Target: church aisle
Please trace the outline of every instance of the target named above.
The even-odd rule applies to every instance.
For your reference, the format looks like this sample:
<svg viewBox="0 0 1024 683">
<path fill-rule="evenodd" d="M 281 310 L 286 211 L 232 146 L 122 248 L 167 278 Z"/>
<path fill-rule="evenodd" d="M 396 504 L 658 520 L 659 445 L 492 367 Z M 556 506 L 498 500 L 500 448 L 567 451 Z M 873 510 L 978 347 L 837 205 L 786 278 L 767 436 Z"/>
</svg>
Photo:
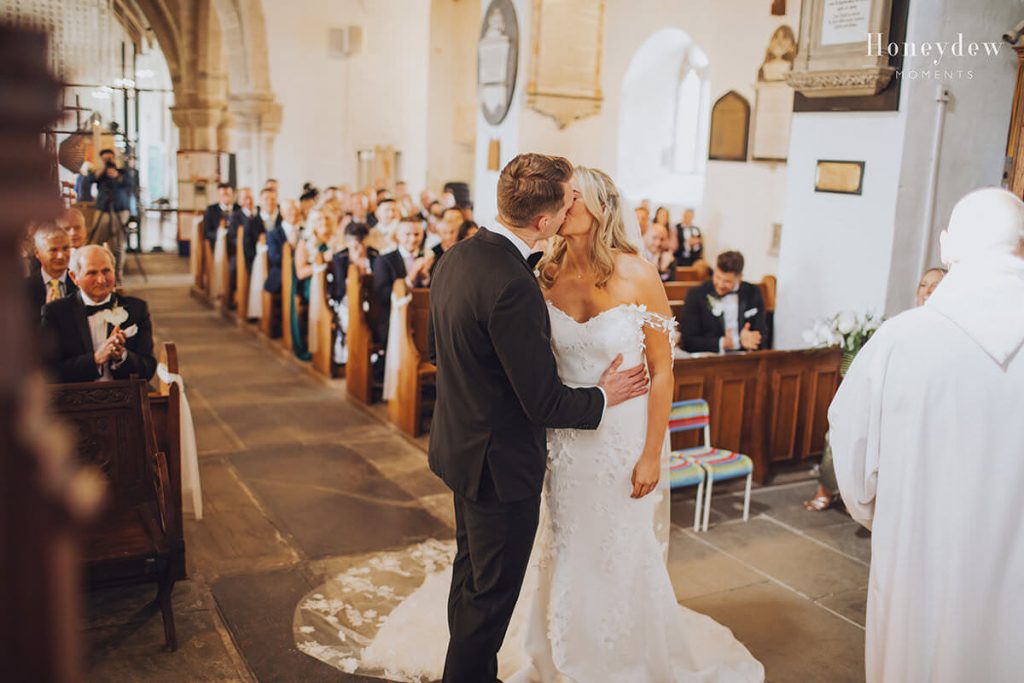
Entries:
<svg viewBox="0 0 1024 683">
<path fill-rule="evenodd" d="M 348 402 L 341 383 L 319 380 L 248 331 L 240 329 L 188 295 L 187 262 L 170 255 L 144 257 L 150 284 L 131 277 L 127 288 L 150 303 L 158 341 L 176 341 L 197 430 L 204 495 L 204 520 L 185 520 L 190 579 L 176 585 L 174 596 L 180 649 L 174 654 L 163 653 L 160 617 L 141 610 L 150 598 L 151 588 L 110 590 L 90 597 L 87 639 L 89 681 L 370 681 L 339 672 L 296 649 L 292 619 L 299 600 L 333 576 L 380 550 L 403 548 L 428 538 L 451 539 L 450 494 L 427 470 L 424 452 L 372 414 Z M 863 630 L 870 538 L 843 512 L 831 510 L 819 514 L 806 512 L 800 504 L 815 491 L 813 481 L 754 490 L 749 524 L 738 521 L 742 494 L 717 486 L 708 534 L 692 533 L 692 489 L 674 495 L 670 570 L 679 601 L 726 624 L 765 666 L 769 681 L 863 681 Z"/>
</svg>

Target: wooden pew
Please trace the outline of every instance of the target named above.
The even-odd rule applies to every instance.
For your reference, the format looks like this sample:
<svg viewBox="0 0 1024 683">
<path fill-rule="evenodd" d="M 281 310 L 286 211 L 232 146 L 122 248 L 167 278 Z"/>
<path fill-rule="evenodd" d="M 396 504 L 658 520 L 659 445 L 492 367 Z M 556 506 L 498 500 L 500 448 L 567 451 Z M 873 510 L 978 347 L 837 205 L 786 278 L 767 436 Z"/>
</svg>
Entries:
<svg viewBox="0 0 1024 683">
<path fill-rule="evenodd" d="M 230 274 L 230 258 L 226 248 L 225 250 L 222 262 L 216 265 L 214 272 L 220 271 L 220 280 L 218 289 L 220 293 L 219 300 L 219 307 L 222 315 L 229 316 L 233 303 L 233 297 L 231 289 L 232 284 Z"/>
<path fill-rule="evenodd" d="M 395 396 L 388 404 L 388 411 L 391 421 L 404 431 L 414 437 L 423 434 L 423 386 L 434 381 L 437 368 L 428 360 L 427 339 L 427 329 L 429 317 L 429 289 L 421 288 L 409 290 L 404 280 L 395 280 L 393 291 L 396 298 L 401 298 L 411 294 L 412 300 L 398 319 L 398 329 L 389 329 L 389 335 L 398 334 L 400 342 L 400 354 L 398 380 Z"/>
<path fill-rule="evenodd" d="M 235 309 L 238 322 L 242 325 L 246 324 L 248 317 L 248 308 L 250 281 L 249 267 L 246 261 L 243 238 L 245 227 L 239 226 L 236 233 L 236 265 L 235 288 Z M 264 235 L 260 238 L 265 240 Z"/>
<path fill-rule="evenodd" d="M 673 282 L 665 282 L 664 286 L 669 299 L 683 301 L 690 290 L 704 283 L 696 281 L 689 281 L 683 282 L 675 281 Z"/>
<path fill-rule="evenodd" d="M 176 517 L 174 526 L 176 533 L 171 539 L 172 552 L 171 567 L 174 580 L 186 579 L 186 561 L 183 531 L 182 474 L 180 428 L 180 390 L 176 384 L 166 384 L 161 380 L 158 384 L 158 391 L 151 392 L 149 396 L 157 446 L 166 456 L 174 512 Z M 172 342 L 166 342 L 161 347 L 159 361 L 165 365 L 171 374 L 180 374 L 176 345 Z"/>
<path fill-rule="evenodd" d="M 282 250 L 281 277 L 281 343 L 289 353 L 293 353 L 293 346 L 291 324 L 291 313 L 294 306 L 293 275 L 293 250 L 291 244 L 285 240 Z"/>
<path fill-rule="evenodd" d="M 827 411 L 839 383 L 840 349 L 830 348 L 789 351 L 771 350 L 676 360 L 674 367 L 674 401 L 701 398 L 708 401 L 711 413 L 711 441 L 715 446 L 748 454 L 754 462 L 754 480 L 763 484 L 781 469 L 804 464 L 823 453 L 825 432 L 828 428 Z M 688 443 L 685 434 L 673 439 L 673 448 L 684 448 L 696 444 Z"/>
<path fill-rule="evenodd" d="M 210 298 L 214 276 L 213 245 L 204 237 L 201 241 L 203 253 L 203 284 L 202 295 L 207 301 L 211 303 Z"/>
<path fill-rule="evenodd" d="M 146 382 L 135 380 L 52 385 L 51 394 L 55 413 L 71 423 L 77 430 L 78 457 L 81 461 L 98 466 L 108 480 L 111 493 L 106 510 L 84 540 L 84 556 L 90 586 L 95 587 L 143 582 L 158 583 L 156 602 L 162 612 L 166 646 L 171 652 L 177 648 L 171 594 L 175 580 L 171 567 L 172 538 L 177 534 L 173 495 L 165 456 L 157 447 Z"/>
<path fill-rule="evenodd" d="M 328 303 L 327 269 L 323 269 L 313 275 L 319 280 L 321 295 L 317 301 L 310 301 L 308 306 L 312 315 L 314 305 L 318 310 L 317 328 L 309 330 L 309 334 L 317 337 L 317 350 L 313 353 L 312 363 L 314 368 L 319 372 L 329 378 L 334 376 L 333 367 L 333 343 L 334 317 L 333 312 Z M 325 263 L 323 253 L 317 253 L 316 262 L 318 266 Z M 311 286 L 311 293 L 315 288 Z"/>
<path fill-rule="evenodd" d="M 346 379 L 346 391 L 350 397 L 365 404 L 370 404 L 373 400 L 374 383 L 371 356 L 380 349 L 374 341 L 373 333 L 378 307 L 373 292 L 373 275 L 363 275 L 355 265 L 350 265 L 346 281 L 346 295 L 348 310 L 347 350 Z"/>
<path fill-rule="evenodd" d="M 774 275 L 765 275 L 759 285 L 765 304 L 766 311 L 775 311 L 777 287 L 777 281 Z"/>
<path fill-rule="evenodd" d="M 681 266 L 676 268 L 676 274 L 675 281 L 680 282 L 703 282 L 710 278 L 710 269 L 707 263 L 700 259 L 691 266 Z"/>
<path fill-rule="evenodd" d="M 193 280 L 192 289 L 193 296 L 201 296 L 206 290 L 205 277 L 206 267 L 204 261 L 205 249 L 206 241 L 202 229 L 202 218 L 200 217 L 194 221 L 191 232 L 190 253 L 190 269 Z"/>
<path fill-rule="evenodd" d="M 264 288 L 261 293 L 262 303 L 261 317 L 259 323 L 259 329 L 269 338 L 273 337 L 274 333 L 273 317 L 274 313 L 274 294 L 268 291 Z M 269 272 L 269 260 L 267 252 L 264 250 L 258 258 L 262 258 L 262 269 L 265 274 Z M 266 244 L 266 235 L 261 235 L 259 239 L 259 244 Z"/>
</svg>

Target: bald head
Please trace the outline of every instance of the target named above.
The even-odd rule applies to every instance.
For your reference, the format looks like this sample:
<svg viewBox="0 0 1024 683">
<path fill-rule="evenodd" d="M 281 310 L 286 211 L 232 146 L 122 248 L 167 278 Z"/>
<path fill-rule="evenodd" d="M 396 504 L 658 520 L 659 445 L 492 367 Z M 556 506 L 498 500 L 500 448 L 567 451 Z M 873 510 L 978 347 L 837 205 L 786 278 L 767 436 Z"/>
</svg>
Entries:
<svg viewBox="0 0 1024 683">
<path fill-rule="evenodd" d="M 88 245 L 77 250 L 72 258 L 70 271 L 75 282 L 82 291 L 94 301 L 103 301 L 115 288 L 114 257 L 111 251 L 105 247 L 98 245 Z"/>
<path fill-rule="evenodd" d="M 970 193 L 961 199 L 952 211 L 948 228 L 939 236 L 943 263 L 951 264 L 971 259 L 1002 255 L 1014 255 L 1024 259 L 1024 202 L 1012 193 L 998 188 L 984 188 Z"/>
</svg>

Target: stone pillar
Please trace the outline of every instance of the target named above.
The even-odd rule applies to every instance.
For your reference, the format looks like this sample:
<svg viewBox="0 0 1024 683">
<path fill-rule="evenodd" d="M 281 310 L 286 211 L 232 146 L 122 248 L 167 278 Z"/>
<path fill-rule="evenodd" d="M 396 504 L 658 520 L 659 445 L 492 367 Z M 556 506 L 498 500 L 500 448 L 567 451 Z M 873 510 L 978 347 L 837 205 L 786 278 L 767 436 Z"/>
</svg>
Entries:
<svg viewBox="0 0 1024 683">
<path fill-rule="evenodd" d="M 273 148 L 276 135 L 279 130 L 282 116 L 282 107 L 274 99 L 273 95 L 266 93 L 244 93 L 230 95 L 228 107 L 230 122 L 229 136 L 231 145 L 230 149 L 236 153 L 236 166 L 240 186 L 250 186 L 257 191 L 263 182 L 274 175 L 273 160 Z"/>
<path fill-rule="evenodd" d="M 179 130 L 179 149 L 191 151 L 196 150 L 206 150 L 215 151 L 219 150 L 218 130 L 225 113 L 223 102 L 191 105 L 187 104 L 177 105 L 171 108 L 172 119 Z"/>
</svg>

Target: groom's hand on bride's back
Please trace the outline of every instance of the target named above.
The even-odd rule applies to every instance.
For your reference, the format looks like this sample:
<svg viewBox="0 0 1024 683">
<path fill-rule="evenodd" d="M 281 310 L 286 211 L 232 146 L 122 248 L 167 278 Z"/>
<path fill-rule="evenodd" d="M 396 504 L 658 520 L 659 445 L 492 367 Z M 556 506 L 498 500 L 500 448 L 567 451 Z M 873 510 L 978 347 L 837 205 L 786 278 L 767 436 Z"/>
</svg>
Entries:
<svg viewBox="0 0 1024 683">
<path fill-rule="evenodd" d="M 611 407 L 633 398 L 646 394 L 649 389 L 648 375 L 645 364 L 641 364 L 625 370 L 618 370 L 623 361 L 623 357 L 620 353 L 602 374 L 599 385 L 605 392 L 607 399 L 607 407 Z"/>
</svg>

